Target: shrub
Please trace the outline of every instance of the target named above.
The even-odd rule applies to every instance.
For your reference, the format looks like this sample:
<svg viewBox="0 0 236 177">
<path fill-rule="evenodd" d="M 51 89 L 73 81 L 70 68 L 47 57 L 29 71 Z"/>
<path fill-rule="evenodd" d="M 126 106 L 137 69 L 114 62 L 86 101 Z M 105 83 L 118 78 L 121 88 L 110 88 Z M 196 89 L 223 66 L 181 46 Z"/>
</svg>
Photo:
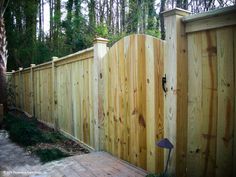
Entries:
<svg viewBox="0 0 236 177">
<path fill-rule="evenodd" d="M 35 151 L 35 154 L 40 158 L 41 162 L 45 163 L 51 161 L 60 159 L 66 157 L 70 156 L 69 155 L 63 152 L 56 148 L 51 148 L 53 149 L 39 149 Z"/>
</svg>

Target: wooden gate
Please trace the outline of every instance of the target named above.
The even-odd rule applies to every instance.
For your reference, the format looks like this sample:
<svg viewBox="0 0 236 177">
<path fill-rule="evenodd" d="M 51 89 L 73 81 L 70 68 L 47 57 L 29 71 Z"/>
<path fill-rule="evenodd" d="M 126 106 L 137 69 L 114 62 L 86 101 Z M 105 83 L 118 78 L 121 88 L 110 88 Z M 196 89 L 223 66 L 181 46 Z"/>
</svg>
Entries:
<svg viewBox="0 0 236 177">
<path fill-rule="evenodd" d="M 164 98 L 161 83 L 163 72 L 163 63 L 165 42 L 153 37 L 145 35 L 131 35 L 120 40 L 111 48 L 101 62 L 100 84 L 100 102 L 102 118 L 100 127 L 102 132 L 100 137 L 105 137 L 101 140 L 103 149 L 120 158 L 149 171 L 155 172 L 163 170 L 164 162 L 164 151 L 156 147 L 155 142 L 163 138 L 164 131 L 163 124 L 163 100 Z"/>
</svg>

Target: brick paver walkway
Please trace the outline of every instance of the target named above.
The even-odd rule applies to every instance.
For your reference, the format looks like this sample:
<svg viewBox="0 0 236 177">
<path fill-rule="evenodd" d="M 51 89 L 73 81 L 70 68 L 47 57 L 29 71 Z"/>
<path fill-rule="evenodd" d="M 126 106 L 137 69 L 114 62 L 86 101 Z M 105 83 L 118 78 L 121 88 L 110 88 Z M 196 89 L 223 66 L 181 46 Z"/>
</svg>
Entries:
<svg viewBox="0 0 236 177">
<path fill-rule="evenodd" d="M 48 163 L 44 164 L 45 165 L 41 164 L 38 158 L 28 154 L 24 150 L 24 149 L 15 144 L 10 141 L 8 137 L 7 132 L 0 130 L 0 177 L 109 177 L 142 177 L 146 175 L 146 172 L 112 156 L 107 153 L 103 152 L 95 152 L 83 155 L 79 155 L 66 158 L 61 160 Z"/>
</svg>

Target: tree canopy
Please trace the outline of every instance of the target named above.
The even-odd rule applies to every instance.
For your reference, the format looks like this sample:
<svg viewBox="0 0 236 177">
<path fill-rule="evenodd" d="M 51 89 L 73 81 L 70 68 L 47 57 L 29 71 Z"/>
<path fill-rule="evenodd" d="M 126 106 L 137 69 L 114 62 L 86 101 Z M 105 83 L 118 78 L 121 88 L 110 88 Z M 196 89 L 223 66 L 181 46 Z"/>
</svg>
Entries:
<svg viewBox="0 0 236 177">
<path fill-rule="evenodd" d="M 145 0 L 19 0 L 10 0 L 4 15 L 8 44 L 9 55 L 8 64 L 8 70 L 16 69 L 21 66 L 26 67 L 32 63 L 36 64 L 51 60 L 51 56 L 62 56 L 91 46 L 93 41 L 96 36 L 108 38 L 110 41 L 110 45 L 122 37 L 132 33 L 142 33 L 164 38 L 164 33 L 163 18 L 161 14 L 162 11 L 176 7 L 182 8 L 197 13 L 213 9 L 232 5 L 236 3 L 234 0 Z M 45 25 L 49 24 L 49 30 L 45 32 Z M 49 12 L 45 13 L 46 9 L 47 5 L 49 8 Z"/>
</svg>

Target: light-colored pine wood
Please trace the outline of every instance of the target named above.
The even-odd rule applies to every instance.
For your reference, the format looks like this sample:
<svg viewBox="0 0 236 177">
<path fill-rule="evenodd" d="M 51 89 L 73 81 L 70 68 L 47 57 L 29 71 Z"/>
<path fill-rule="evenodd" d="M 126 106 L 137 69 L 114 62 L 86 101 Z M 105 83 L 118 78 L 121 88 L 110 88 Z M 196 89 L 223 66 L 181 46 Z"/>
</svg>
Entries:
<svg viewBox="0 0 236 177">
<path fill-rule="evenodd" d="M 187 156 L 187 176 L 191 176 L 196 177 L 201 176 L 201 172 L 202 164 L 201 159 L 202 155 L 201 150 L 201 133 L 200 135 L 201 126 L 200 122 L 204 121 L 202 117 L 202 64 L 201 49 L 202 37 L 201 32 L 197 34 L 188 34 L 188 68 L 189 72 L 188 85 L 189 92 L 188 95 L 188 133 Z"/>
<path fill-rule="evenodd" d="M 201 150 L 202 155 L 201 160 L 201 164 L 203 164 L 201 171 L 201 176 L 215 176 L 215 166 L 216 156 L 215 158 L 216 150 L 216 142 L 217 116 L 218 118 L 217 111 L 217 103 L 218 105 L 217 96 L 217 81 L 218 83 L 217 72 L 218 74 L 217 65 L 218 61 L 216 55 L 216 31 L 210 31 L 202 32 L 202 85 L 202 107 L 203 115 L 202 113 L 203 122 L 199 122 L 201 126 L 200 134 L 201 138 Z"/>
<path fill-rule="evenodd" d="M 155 74 L 154 72 L 155 80 L 155 87 L 154 85 L 155 91 L 155 95 L 154 99 L 155 103 L 155 129 L 155 142 L 159 142 L 163 137 L 164 139 L 164 103 L 163 105 L 164 99 L 164 94 L 161 83 L 160 82 L 162 79 L 164 71 L 164 61 L 165 47 L 165 43 L 162 41 L 153 40 L 154 46 L 154 62 Z M 156 160 L 156 169 L 157 173 L 160 173 L 164 171 L 164 149 L 156 147 L 156 156 L 155 154 Z M 141 144 L 145 143 L 143 142 L 144 143 L 139 143 Z"/>
<path fill-rule="evenodd" d="M 93 66 L 92 71 L 93 69 L 92 78 L 93 76 L 92 95 L 91 95 L 93 98 L 93 113 L 94 135 L 94 145 L 96 150 L 98 150 L 100 149 L 99 144 L 99 133 L 100 135 L 99 128 L 102 116 L 101 95 L 103 91 L 101 90 L 99 90 L 99 86 L 100 68 L 100 63 L 102 59 L 105 55 L 107 51 L 107 44 L 108 40 L 106 39 L 101 38 L 97 38 L 94 40 L 93 61 Z"/>
<path fill-rule="evenodd" d="M 31 113 L 30 111 L 31 115 L 34 115 L 34 74 L 33 67 L 37 66 L 35 64 L 31 64 L 30 73 L 30 99 L 31 97 L 30 105 Z"/>
<path fill-rule="evenodd" d="M 171 163 L 169 163 L 169 173 L 177 173 L 177 176 L 185 176 L 186 170 L 186 145 L 187 129 L 186 131 L 187 123 L 187 78 L 186 74 L 187 70 L 186 38 L 184 31 L 184 25 L 181 21 L 182 17 L 189 15 L 189 12 L 178 9 L 174 9 L 163 13 L 165 18 L 166 32 L 166 53 L 164 67 L 164 73 L 166 74 L 167 86 L 167 90 L 164 107 L 165 111 L 165 135 L 173 144 L 175 148 L 173 149 L 171 157 Z M 167 158 L 167 152 L 166 150 L 165 161 Z"/>
<path fill-rule="evenodd" d="M 207 30 L 224 27 L 236 25 L 236 20 L 235 22 L 236 15 L 235 11 L 230 13 L 229 14 L 217 15 L 213 18 L 205 18 L 203 19 L 190 22 L 187 22 L 186 25 L 186 31 L 187 33 L 200 31 Z"/>
<path fill-rule="evenodd" d="M 146 97 L 146 117 L 147 135 L 146 133 L 147 139 L 147 170 L 150 171 L 155 171 L 156 165 L 155 156 L 156 158 L 155 149 L 155 128 L 156 122 L 155 124 L 156 119 L 155 114 L 155 99 L 154 101 L 155 95 L 154 91 L 155 89 L 155 76 L 154 59 L 153 38 L 151 37 L 147 37 L 146 40 L 146 47 L 145 45 L 146 51 L 145 50 L 146 60 L 146 90 L 147 88 Z"/>
<path fill-rule="evenodd" d="M 234 140 L 233 147 L 233 176 L 236 176 L 236 150 L 235 152 L 236 146 L 236 27 L 233 28 L 234 42 L 234 46 L 233 44 L 234 48 L 234 75 L 235 73 L 234 78 L 234 87 L 235 85 L 234 92 L 234 138 L 233 142 Z"/>
<path fill-rule="evenodd" d="M 233 175 L 233 150 L 233 140 L 234 118 L 235 120 L 234 109 L 235 84 L 234 75 L 234 51 L 233 47 L 234 43 L 233 39 L 233 30 L 234 29 L 230 28 L 217 29 L 217 45 L 218 77 L 218 110 L 217 133 L 217 143 L 216 166 L 219 168 L 216 168 L 216 177 L 224 176 L 229 177 Z"/>
<path fill-rule="evenodd" d="M 113 46 L 111 48 L 103 59 L 102 77 L 101 82 L 104 86 L 104 93 L 102 101 L 103 105 L 103 115 L 104 121 L 103 126 L 105 136 L 104 140 L 105 150 L 133 164 L 153 172 L 163 170 L 164 162 L 164 154 L 163 150 L 156 150 L 156 137 L 163 137 L 164 133 L 163 124 L 164 120 L 163 111 L 158 109 L 163 109 L 163 94 L 161 93 L 162 98 L 159 99 L 158 93 L 162 92 L 160 79 L 163 75 L 163 70 L 164 46 L 164 42 L 152 37 L 143 35 L 130 35 L 119 41 Z M 160 158 L 156 156 L 160 154 Z M 158 123 L 158 129 L 156 126 Z"/>
</svg>

